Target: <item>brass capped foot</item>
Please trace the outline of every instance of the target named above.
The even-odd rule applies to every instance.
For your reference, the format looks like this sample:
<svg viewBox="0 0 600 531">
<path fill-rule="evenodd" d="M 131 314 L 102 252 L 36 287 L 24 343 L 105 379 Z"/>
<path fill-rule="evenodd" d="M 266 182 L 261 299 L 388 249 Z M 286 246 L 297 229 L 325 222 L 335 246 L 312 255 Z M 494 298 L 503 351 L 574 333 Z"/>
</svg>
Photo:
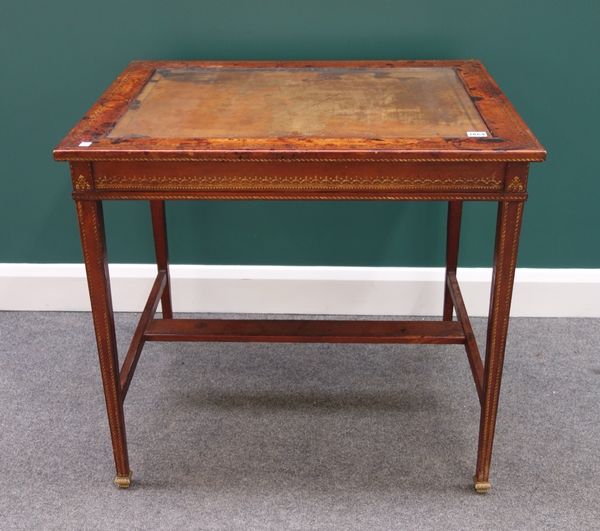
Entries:
<svg viewBox="0 0 600 531">
<path fill-rule="evenodd" d="M 491 484 L 488 480 L 488 482 L 481 482 L 477 481 L 476 476 L 472 479 L 474 479 L 474 488 L 477 493 L 484 494 L 490 491 L 491 489 Z"/>
<path fill-rule="evenodd" d="M 122 489 L 126 489 L 130 487 L 131 484 L 132 472 L 131 470 L 128 475 L 129 476 L 120 476 L 118 475 L 114 478 L 113 483 L 118 487 Z"/>
</svg>

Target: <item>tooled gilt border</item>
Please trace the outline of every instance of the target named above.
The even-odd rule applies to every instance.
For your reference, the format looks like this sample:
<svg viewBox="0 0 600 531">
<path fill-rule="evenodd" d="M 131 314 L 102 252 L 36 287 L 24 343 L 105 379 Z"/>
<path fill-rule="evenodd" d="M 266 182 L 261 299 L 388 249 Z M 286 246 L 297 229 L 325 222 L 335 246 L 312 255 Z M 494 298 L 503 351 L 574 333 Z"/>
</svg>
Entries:
<svg viewBox="0 0 600 531">
<path fill-rule="evenodd" d="M 417 190 L 446 191 L 459 187 L 466 190 L 502 190 L 504 182 L 500 179 L 486 177 L 470 179 L 462 178 L 405 178 L 390 176 L 363 177 L 359 176 L 239 176 L 127 176 L 100 175 L 95 178 L 96 189 L 109 190 L 199 190 L 282 190 L 295 191 L 352 190 L 364 191 L 369 190 Z"/>
</svg>

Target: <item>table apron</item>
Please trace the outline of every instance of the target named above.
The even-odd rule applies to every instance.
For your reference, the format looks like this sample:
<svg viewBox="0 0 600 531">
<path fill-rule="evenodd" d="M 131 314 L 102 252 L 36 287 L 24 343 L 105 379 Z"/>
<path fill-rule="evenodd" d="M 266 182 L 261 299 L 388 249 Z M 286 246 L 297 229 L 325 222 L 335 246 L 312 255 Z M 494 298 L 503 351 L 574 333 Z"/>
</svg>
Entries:
<svg viewBox="0 0 600 531">
<path fill-rule="evenodd" d="M 105 199 L 180 199 L 339 200 L 441 200 L 525 201 L 526 197 L 528 163 L 473 162 L 349 162 L 336 159 L 337 162 L 271 162 L 222 162 L 106 161 L 72 162 L 73 193 L 76 199 L 100 200 Z"/>
</svg>

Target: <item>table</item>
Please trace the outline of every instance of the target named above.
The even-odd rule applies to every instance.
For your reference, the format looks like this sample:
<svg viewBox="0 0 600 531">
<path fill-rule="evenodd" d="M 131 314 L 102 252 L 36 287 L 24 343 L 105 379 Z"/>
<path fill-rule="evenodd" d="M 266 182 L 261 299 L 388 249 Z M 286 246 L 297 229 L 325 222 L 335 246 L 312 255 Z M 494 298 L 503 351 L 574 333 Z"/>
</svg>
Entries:
<svg viewBox="0 0 600 531">
<path fill-rule="evenodd" d="M 474 488 L 480 493 L 490 490 L 490 466 L 523 207 L 526 200 L 529 163 L 545 160 L 545 151 L 479 61 L 238 62 L 138 61 L 131 63 L 54 150 L 55 160 L 69 161 L 86 271 L 116 470 L 115 485 L 126 489 L 131 481 L 123 405 L 145 341 L 206 341 L 424 343 L 464 345 L 481 408 Z M 171 298 L 165 200 L 334 200 L 448 201 L 445 291 L 440 321 L 199 320 L 174 318 Z M 121 368 L 117 352 L 102 208 L 103 200 L 149 200 L 158 272 Z M 499 203 L 485 357 L 482 361 L 456 277 L 463 201 L 493 201 Z M 155 316 L 160 301 L 163 317 Z"/>
</svg>

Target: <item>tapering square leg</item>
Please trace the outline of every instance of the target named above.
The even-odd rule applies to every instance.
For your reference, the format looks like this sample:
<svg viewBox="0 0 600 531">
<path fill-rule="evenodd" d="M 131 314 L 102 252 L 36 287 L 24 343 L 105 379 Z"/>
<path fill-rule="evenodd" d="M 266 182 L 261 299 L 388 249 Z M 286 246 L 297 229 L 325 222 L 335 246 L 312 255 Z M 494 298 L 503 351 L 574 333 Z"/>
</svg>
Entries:
<svg viewBox="0 0 600 531">
<path fill-rule="evenodd" d="M 507 201 L 499 203 L 496 234 L 493 277 L 492 281 L 484 371 L 484 397 L 481 410 L 478 454 L 475 481 L 475 489 L 479 492 L 487 492 L 491 487 L 489 476 L 503 366 L 507 334 L 519 239 L 524 203 Z"/>
<path fill-rule="evenodd" d="M 131 472 L 129 465 L 121 389 L 119 379 L 119 366 L 106 249 L 102 205 L 101 201 L 77 200 L 76 205 L 89 291 L 102 380 L 110 430 L 116 470 L 115 484 L 123 489 L 130 485 Z"/>
<path fill-rule="evenodd" d="M 451 321 L 453 314 L 453 304 L 450 292 L 447 283 L 447 279 L 448 273 L 456 273 L 457 269 L 461 222 L 463 201 L 448 201 L 448 207 L 447 230 L 446 253 L 446 273 L 444 279 L 445 290 L 444 291 L 443 316 L 443 321 Z"/>
<path fill-rule="evenodd" d="M 166 283 L 161 297 L 162 315 L 164 319 L 173 319 L 171 292 L 171 286 L 169 270 L 167 230 L 166 221 L 165 202 L 161 200 L 151 200 L 150 204 L 155 248 L 156 260 L 159 271 L 164 271 L 166 276 Z"/>
</svg>

